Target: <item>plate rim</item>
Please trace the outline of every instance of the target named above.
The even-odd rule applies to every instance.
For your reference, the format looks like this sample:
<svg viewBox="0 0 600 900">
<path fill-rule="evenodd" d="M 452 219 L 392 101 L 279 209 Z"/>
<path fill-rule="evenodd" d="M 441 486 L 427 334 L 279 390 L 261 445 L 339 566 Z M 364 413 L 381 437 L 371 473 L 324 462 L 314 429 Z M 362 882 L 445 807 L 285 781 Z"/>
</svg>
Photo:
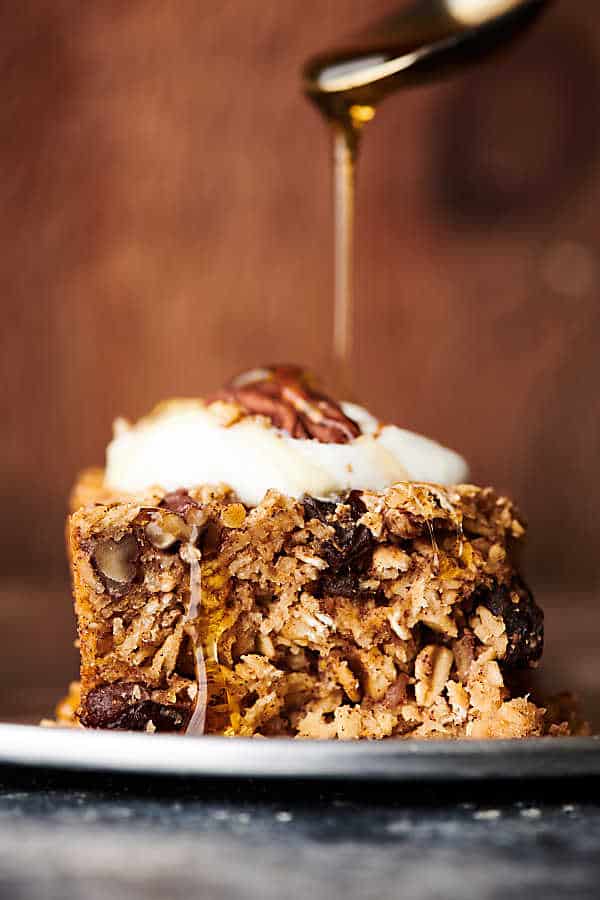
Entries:
<svg viewBox="0 0 600 900">
<path fill-rule="evenodd" d="M 549 737 L 502 740 L 440 740 L 328 741 L 275 738 L 266 739 L 212 736 L 196 737 L 168 734 L 144 734 L 0 723 L 0 765 L 88 772 L 194 778 L 253 778 L 306 780 L 337 779 L 388 781 L 439 781 L 496 779 L 501 780 L 600 777 L 600 737 Z"/>
</svg>

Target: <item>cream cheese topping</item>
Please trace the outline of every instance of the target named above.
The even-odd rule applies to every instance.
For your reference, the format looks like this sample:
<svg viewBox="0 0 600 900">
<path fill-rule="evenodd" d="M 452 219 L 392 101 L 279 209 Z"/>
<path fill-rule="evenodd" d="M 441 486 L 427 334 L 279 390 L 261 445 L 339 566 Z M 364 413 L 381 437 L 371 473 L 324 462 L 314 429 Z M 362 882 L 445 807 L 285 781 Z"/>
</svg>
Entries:
<svg viewBox="0 0 600 900">
<path fill-rule="evenodd" d="M 107 448 L 106 483 L 108 488 L 129 493 L 138 493 L 156 485 L 168 490 L 213 483 L 227 483 L 246 505 L 257 505 L 269 488 L 297 498 L 305 494 L 323 498 L 353 489 L 383 490 L 395 482 L 409 480 L 451 484 L 466 480 L 468 473 L 466 462 L 461 456 L 422 436 L 392 425 L 383 426 L 362 407 L 347 403 L 341 404 L 343 411 L 361 427 L 362 435 L 346 444 L 321 443 L 316 440 L 292 438 L 261 416 L 245 416 L 230 425 L 224 425 L 214 409 L 198 400 L 180 400 L 165 404 L 150 416 L 133 425 L 121 420 L 116 421 L 114 438 Z"/>
</svg>

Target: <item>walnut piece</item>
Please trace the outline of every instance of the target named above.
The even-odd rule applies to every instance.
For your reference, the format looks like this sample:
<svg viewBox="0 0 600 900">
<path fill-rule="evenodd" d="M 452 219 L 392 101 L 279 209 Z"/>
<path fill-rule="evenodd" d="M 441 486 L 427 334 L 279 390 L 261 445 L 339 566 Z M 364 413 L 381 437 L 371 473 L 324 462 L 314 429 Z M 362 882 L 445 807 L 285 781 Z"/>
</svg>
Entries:
<svg viewBox="0 0 600 900">
<path fill-rule="evenodd" d="M 93 554 L 93 559 L 99 573 L 104 578 L 108 590 L 115 593 L 115 586 L 118 592 L 119 587 L 131 583 L 137 575 L 137 562 L 139 553 L 137 542 L 133 534 L 128 534 L 118 541 L 111 539 L 107 539 L 98 543 Z"/>
<path fill-rule="evenodd" d="M 178 541 L 188 541 L 191 533 L 191 529 L 180 516 L 173 514 L 166 514 L 158 518 L 147 524 L 145 531 L 146 536 L 150 542 L 156 549 L 163 550 L 169 549 Z"/>
</svg>

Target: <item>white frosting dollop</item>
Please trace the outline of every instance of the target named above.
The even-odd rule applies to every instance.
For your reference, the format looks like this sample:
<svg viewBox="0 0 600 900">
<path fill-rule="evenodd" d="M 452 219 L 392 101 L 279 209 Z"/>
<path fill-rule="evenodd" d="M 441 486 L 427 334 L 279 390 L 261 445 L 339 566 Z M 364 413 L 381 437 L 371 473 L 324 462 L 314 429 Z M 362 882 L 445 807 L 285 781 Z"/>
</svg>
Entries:
<svg viewBox="0 0 600 900">
<path fill-rule="evenodd" d="M 451 484 L 466 480 L 468 473 L 466 462 L 460 455 L 422 436 L 391 425 L 383 426 L 362 407 L 347 403 L 342 404 L 343 411 L 361 426 L 362 435 L 347 444 L 328 444 L 306 439 L 294 439 L 261 417 L 247 416 L 230 425 L 224 425 L 213 408 L 195 400 L 168 403 L 133 426 L 121 419 L 115 424 L 115 435 L 107 450 L 106 483 L 109 488 L 135 494 L 157 485 L 167 490 L 213 483 L 227 483 L 246 505 L 257 505 L 270 488 L 297 498 L 305 494 L 323 498 L 352 489 L 383 490 L 395 482 L 409 480 Z"/>
</svg>

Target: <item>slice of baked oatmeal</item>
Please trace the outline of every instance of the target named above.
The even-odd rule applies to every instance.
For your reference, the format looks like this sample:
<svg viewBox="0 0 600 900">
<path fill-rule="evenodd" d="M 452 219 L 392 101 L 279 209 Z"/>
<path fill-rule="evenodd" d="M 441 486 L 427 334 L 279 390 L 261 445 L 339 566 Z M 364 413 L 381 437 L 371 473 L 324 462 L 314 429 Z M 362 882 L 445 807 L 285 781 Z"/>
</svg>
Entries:
<svg viewBox="0 0 600 900">
<path fill-rule="evenodd" d="M 380 422 L 355 404 L 340 404 L 323 394 L 306 374 L 293 366 L 275 366 L 244 373 L 211 400 L 171 401 L 132 427 L 121 421 L 108 451 L 106 469 L 84 472 L 74 490 L 68 535 L 81 654 L 80 696 L 67 704 L 85 727 L 216 734 L 333 738 L 516 737 L 572 731 L 572 725 L 545 711 L 530 700 L 517 673 L 536 666 L 543 649 L 543 617 L 518 569 L 518 551 L 526 529 L 513 504 L 492 489 L 465 484 L 468 468 L 460 456 L 425 438 Z"/>
<path fill-rule="evenodd" d="M 510 697 L 504 678 L 513 668 L 535 666 L 543 649 L 543 618 L 513 561 L 525 528 L 511 503 L 490 490 L 464 485 L 449 488 L 403 481 L 382 492 L 353 491 L 338 500 L 294 499 L 271 490 L 257 506 L 248 509 L 228 488 L 199 488 L 152 496 L 141 502 L 114 502 L 82 507 L 71 517 L 69 531 L 82 663 L 80 721 L 87 727 L 182 731 L 251 735 L 286 735 L 321 738 L 448 737 L 521 737 L 543 733 L 543 711 L 524 697 Z"/>
</svg>

